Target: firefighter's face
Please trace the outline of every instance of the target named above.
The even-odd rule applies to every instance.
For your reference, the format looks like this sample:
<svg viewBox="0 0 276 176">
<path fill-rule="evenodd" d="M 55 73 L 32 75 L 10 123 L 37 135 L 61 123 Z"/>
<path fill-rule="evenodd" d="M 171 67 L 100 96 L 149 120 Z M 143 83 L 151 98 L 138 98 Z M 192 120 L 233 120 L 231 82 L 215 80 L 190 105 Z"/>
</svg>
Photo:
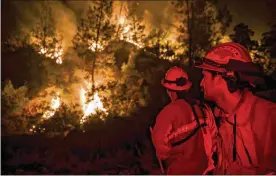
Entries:
<svg viewBox="0 0 276 176">
<path fill-rule="evenodd" d="M 212 101 L 216 101 L 216 99 L 220 96 L 222 88 L 220 83 L 221 81 L 220 75 L 217 75 L 213 74 L 209 71 L 204 70 L 202 71 L 203 77 L 203 78 L 200 84 L 200 86 L 204 94 L 204 98 L 207 100 Z"/>
</svg>

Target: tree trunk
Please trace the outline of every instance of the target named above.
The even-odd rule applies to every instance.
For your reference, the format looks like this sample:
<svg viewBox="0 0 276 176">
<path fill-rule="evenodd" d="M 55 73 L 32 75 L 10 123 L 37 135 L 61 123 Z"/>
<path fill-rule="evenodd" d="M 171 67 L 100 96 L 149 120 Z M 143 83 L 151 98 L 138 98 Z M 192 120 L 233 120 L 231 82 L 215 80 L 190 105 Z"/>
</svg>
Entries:
<svg viewBox="0 0 276 176">
<path fill-rule="evenodd" d="M 189 36 L 188 43 L 188 53 L 189 65 L 191 66 L 193 62 L 192 59 L 192 37 L 193 21 L 193 0 L 191 0 L 191 4 L 191 6 L 189 2 L 190 0 L 186 0 L 187 10 L 187 18 L 188 34 L 188 38 Z"/>
<path fill-rule="evenodd" d="M 96 43 L 95 53 L 94 58 L 92 64 L 91 76 L 92 80 L 92 96 L 95 92 L 95 83 L 94 76 L 96 64 L 97 55 L 98 49 L 98 45 L 100 33 L 101 23 L 103 15 L 103 9 L 104 3 L 105 2 L 101 1 L 100 14 L 99 18 L 98 19 L 97 32 L 96 39 L 95 43 Z"/>
<path fill-rule="evenodd" d="M 116 34 L 116 39 L 117 41 L 119 34 L 120 29 L 121 31 L 122 26 L 120 23 L 117 31 Z M 121 17 L 122 7 L 123 9 L 123 3 L 125 2 L 121 2 L 120 10 L 119 17 Z"/>
</svg>

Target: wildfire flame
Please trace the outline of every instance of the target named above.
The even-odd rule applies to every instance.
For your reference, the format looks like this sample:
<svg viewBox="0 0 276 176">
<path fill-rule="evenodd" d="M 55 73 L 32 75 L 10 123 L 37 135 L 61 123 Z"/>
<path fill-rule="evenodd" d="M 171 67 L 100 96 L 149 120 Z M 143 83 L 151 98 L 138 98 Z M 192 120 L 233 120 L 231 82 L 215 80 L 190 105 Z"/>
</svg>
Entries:
<svg viewBox="0 0 276 176">
<path fill-rule="evenodd" d="M 40 52 L 38 53 L 43 54 L 44 54 L 48 51 L 47 50 L 46 48 L 41 48 Z"/>
<path fill-rule="evenodd" d="M 123 40 L 129 43 L 131 43 L 140 48 L 144 48 L 144 46 L 142 42 L 140 41 L 135 41 L 133 38 L 135 30 L 131 29 L 131 25 L 129 24 L 127 19 L 125 17 L 121 16 L 118 19 L 118 21 L 119 27 L 123 27 L 120 33 L 120 40 Z M 170 56 L 164 55 L 166 54 L 161 54 L 160 58 L 161 56 L 164 59 L 172 61 L 176 59 L 178 58 L 174 55 Z M 166 52 L 165 50 L 164 52 Z"/>
<path fill-rule="evenodd" d="M 80 122 L 82 124 L 86 122 L 87 121 L 87 117 L 92 114 L 96 114 L 97 109 L 98 110 L 102 111 L 106 114 L 108 114 L 107 110 L 104 107 L 98 94 L 98 92 L 95 92 L 94 96 L 93 94 L 93 99 L 89 102 L 86 101 L 88 97 L 87 96 L 87 91 L 83 88 L 81 88 L 80 91 L 80 102 L 82 106 L 82 111 L 83 109 L 84 114 L 81 119 Z M 87 82 L 85 82 L 88 88 L 91 88 L 92 84 Z"/>
<path fill-rule="evenodd" d="M 129 25 L 125 25 L 123 28 L 123 29 L 120 35 L 120 40 L 123 40 L 127 42 L 131 43 L 140 48 L 144 47 L 142 45 L 142 44 L 139 43 L 133 40 L 133 37 L 134 33 L 135 32 L 131 31 L 131 26 Z M 119 17 L 118 20 L 119 25 L 123 25 L 128 21 L 123 17 Z"/>
<path fill-rule="evenodd" d="M 60 100 L 59 92 L 58 92 L 56 97 L 51 100 L 50 110 L 48 110 L 44 113 L 42 117 L 45 119 L 48 119 L 54 115 L 56 111 L 60 106 L 61 103 Z"/>
<path fill-rule="evenodd" d="M 119 20 L 118 21 L 120 25 L 123 25 L 125 22 L 125 18 L 123 17 L 119 17 Z"/>
<path fill-rule="evenodd" d="M 88 49 L 94 52 L 96 51 L 96 46 L 98 51 L 101 51 L 105 48 L 99 43 L 96 44 L 96 42 L 92 42 L 89 46 L 88 48 L 90 48 Z"/>
<path fill-rule="evenodd" d="M 44 47 L 40 49 L 39 54 L 41 54 L 46 55 L 44 56 L 52 59 L 56 59 L 56 63 L 58 64 L 62 64 L 62 61 L 63 49 L 57 45 L 55 45 L 57 46 L 53 49 L 44 48 Z"/>
</svg>

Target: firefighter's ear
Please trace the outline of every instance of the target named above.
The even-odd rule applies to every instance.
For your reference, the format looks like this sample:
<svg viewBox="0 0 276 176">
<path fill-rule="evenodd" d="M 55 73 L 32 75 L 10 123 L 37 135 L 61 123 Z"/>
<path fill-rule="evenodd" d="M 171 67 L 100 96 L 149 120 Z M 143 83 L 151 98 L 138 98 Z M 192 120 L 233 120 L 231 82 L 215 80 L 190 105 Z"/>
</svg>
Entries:
<svg viewBox="0 0 276 176">
<path fill-rule="evenodd" d="M 226 74 L 227 77 L 234 77 L 235 76 L 235 72 L 233 71 L 227 71 Z"/>
<path fill-rule="evenodd" d="M 238 81 L 239 77 L 239 74 L 238 76 L 237 72 L 232 71 L 228 71 L 224 73 L 223 72 L 222 76 L 224 79 L 229 80 L 235 83 Z"/>
<path fill-rule="evenodd" d="M 228 89 L 231 93 L 236 91 L 238 90 L 238 86 L 239 78 L 240 78 L 238 73 L 233 71 L 228 71 L 227 73 L 226 71 L 225 79 L 227 83 Z"/>
<path fill-rule="evenodd" d="M 223 77 L 224 79 L 224 75 L 222 74 L 218 74 L 213 78 L 219 81 L 224 80 Z"/>
</svg>

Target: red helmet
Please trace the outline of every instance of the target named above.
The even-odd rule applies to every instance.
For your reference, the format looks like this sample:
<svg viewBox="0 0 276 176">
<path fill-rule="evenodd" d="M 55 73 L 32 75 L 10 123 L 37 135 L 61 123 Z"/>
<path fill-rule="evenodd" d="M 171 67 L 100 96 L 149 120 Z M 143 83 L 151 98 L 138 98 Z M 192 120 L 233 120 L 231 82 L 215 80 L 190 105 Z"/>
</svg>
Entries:
<svg viewBox="0 0 276 176">
<path fill-rule="evenodd" d="M 232 42 L 228 42 L 226 43 L 220 44 L 210 50 L 207 54 L 203 61 L 200 65 L 195 65 L 195 67 L 202 68 L 208 70 L 210 70 L 220 72 L 226 72 L 226 70 L 224 66 L 228 64 L 230 60 L 234 60 L 239 61 L 245 63 L 250 63 L 253 61 L 252 60 L 247 49 L 239 44 L 237 43 Z"/>
<path fill-rule="evenodd" d="M 188 79 L 188 76 L 186 72 L 182 69 L 179 67 L 175 66 L 173 67 L 167 71 L 167 72 L 164 79 L 162 79 L 161 84 L 168 89 L 172 90 L 179 91 L 187 90 L 191 88 L 192 84 Z"/>
</svg>

